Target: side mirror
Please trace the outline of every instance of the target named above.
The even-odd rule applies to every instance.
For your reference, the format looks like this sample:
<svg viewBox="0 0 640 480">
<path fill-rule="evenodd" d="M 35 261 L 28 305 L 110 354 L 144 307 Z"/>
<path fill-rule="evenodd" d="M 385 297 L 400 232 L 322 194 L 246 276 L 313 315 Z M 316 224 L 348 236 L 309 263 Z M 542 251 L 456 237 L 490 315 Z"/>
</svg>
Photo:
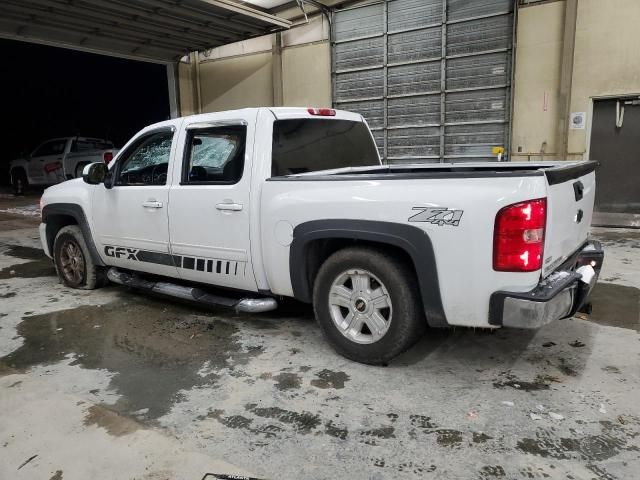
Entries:
<svg viewBox="0 0 640 480">
<path fill-rule="evenodd" d="M 97 163 L 92 163 L 86 166 L 83 171 L 83 178 L 84 182 L 88 184 L 95 185 L 103 183 L 107 175 L 107 166 L 102 162 L 95 162 Z"/>
</svg>

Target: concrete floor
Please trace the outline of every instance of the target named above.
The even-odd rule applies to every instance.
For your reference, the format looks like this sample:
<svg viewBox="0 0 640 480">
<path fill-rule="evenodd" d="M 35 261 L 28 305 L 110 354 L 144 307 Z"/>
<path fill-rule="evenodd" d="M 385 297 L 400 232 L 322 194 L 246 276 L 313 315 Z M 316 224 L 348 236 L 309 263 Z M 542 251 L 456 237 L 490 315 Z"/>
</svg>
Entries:
<svg viewBox="0 0 640 480">
<path fill-rule="evenodd" d="M 248 316 L 221 310 L 206 311 L 160 299 L 152 299 L 116 286 L 90 292 L 66 289 L 58 283 L 50 262 L 38 251 L 36 197 L 17 200 L 0 194 L 0 479 L 201 479 L 205 473 L 249 475 L 266 479 L 308 479 L 503 478 L 622 479 L 638 478 L 640 456 L 640 231 L 594 229 L 594 236 L 605 242 L 607 257 L 591 316 L 557 322 L 535 332 L 501 330 L 493 333 L 463 329 L 431 332 L 412 350 L 384 369 L 351 363 L 333 352 L 321 337 L 310 309 L 293 303 L 270 315 Z"/>
</svg>

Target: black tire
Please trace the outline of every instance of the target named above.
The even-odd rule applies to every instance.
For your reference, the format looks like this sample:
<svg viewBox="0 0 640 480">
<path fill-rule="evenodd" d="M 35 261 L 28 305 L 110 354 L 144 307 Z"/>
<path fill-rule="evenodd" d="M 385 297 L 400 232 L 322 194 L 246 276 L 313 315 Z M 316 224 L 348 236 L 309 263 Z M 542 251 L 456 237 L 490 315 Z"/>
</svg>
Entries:
<svg viewBox="0 0 640 480">
<path fill-rule="evenodd" d="M 75 171 L 75 178 L 82 178 L 83 174 L 84 167 L 85 167 L 90 164 L 87 162 L 82 162 L 78 164 L 77 165 Z"/>
<path fill-rule="evenodd" d="M 60 279 L 67 287 L 90 290 L 104 286 L 107 282 L 105 269 L 95 264 L 91 256 L 80 228 L 76 225 L 70 225 L 62 228 L 57 234 L 54 243 L 53 254 L 56 270 Z"/>
<path fill-rule="evenodd" d="M 395 357 L 408 349 L 418 341 L 426 329 L 426 322 L 417 286 L 417 280 L 413 269 L 402 257 L 373 248 L 363 247 L 355 247 L 341 250 L 329 257 L 321 267 L 315 279 L 313 297 L 315 315 L 326 338 L 333 348 L 344 357 L 362 363 L 376 365 L 386 365 Z M 366 277 L 370 287 L 364 291 L 386 292 L 384 303 L 391 306 L 379 311 L 386 322 L 385 328 L 374 334 L 367 326 L 359 327 L 343 331 L 333 319 L 336 314 L 345 316 L 344 325 L 349 323 L 349 315 L 357 314 L 361 319 L 367 318 L 367 311 L 375 304 L 373 295 L 360 300 L 357 286 L 351 282 L 351 299 L 358 297 L 348 306 L 336 306 L 334 298 L 330 293 L 335 281 L 339 286 L 345 275 L 352 278 L 354 274 L 358 278 Z M 358 308 L 364 309 L 366 313 L 358 314 Z M 360 338 L 353 339 L 349 334 Z M 381 337 L 375 340 L 376 334 Z M 345 285 L 349 285 L 350 278 Z"/>
<path fill-rule="evenodd" d="M 23 170 L 19 170 L 11 172 L 11 181 L 13 194 L 16 196 L 20 196 L 24 195 L 28 186 L 28 180 L 26 175 Z"/>
</svg>

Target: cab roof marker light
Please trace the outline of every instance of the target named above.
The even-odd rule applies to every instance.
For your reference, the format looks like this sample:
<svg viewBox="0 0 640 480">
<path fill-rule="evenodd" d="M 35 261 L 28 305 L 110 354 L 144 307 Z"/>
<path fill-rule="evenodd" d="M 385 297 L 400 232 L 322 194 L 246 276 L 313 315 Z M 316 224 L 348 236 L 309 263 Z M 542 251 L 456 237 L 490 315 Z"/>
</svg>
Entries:
<svg viewBox="0 0 640 480">
<path fill-rule="evenodd" d="M 308 108 L 307 110 L 309 114 L 316 116 L 334 117 L 337 113 L 335 109 L 329 108 Z"/>
</svg>

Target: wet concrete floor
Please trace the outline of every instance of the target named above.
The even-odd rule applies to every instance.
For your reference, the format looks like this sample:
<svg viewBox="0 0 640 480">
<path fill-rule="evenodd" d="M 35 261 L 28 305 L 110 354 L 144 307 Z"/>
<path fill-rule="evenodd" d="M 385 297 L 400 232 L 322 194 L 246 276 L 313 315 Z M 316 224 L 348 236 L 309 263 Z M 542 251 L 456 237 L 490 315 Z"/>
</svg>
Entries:
<svg viewBox="0 0 640 480">
<path fill-rule="evenodd" d="M 6 408 L 0 414 L 0 478 L 113 478 L 108 472 L 91 470 L 96 458 L 64 460 L 65 448 L 80 451 L 86 444 L 98 446 L 103 458 L 125 458 L 125 451 L 154 447 L 136 458 L 150 478 L 185 478 L 183 462 L 145 463 L 160 447 L 146 436 L 156 432 L 191 454 L 213 456 L 263 479 L 368 478 L 503 478 L 634 479 L 640 466 L 640 350 L 638 286 L 631 283 L 639 263 L 624 264 L 634 245 L 612 232 L 604 234 L 615 269 L 603 271 L 603 276 L 624 278 L 624 283 L 603 282 L 595 289 L 593 315 L 557 322 L 535 332 L 511 331 L 433 330 L 413 349 L 385 368 L 362 366 L 339 357 L 326 345 L 308 307 L 293 303 L 267 316 L 238 315 L 226 310 L 204 310 L 114 287 L 91 292 L 67 290 L 57 282 L 50 262 L 40 254 L 36 242 L 8 243 L 0 232 L 0 390 Z M 134 464 L 121 461 L 121 478 L 133 478 Z M 200 478 L 209 470 L 192 459 Z M 44 407 L 52 413 L 37 421 Z M 47 448 L 35 439 L 45 437 Z M 55 428 L 45 428 L 55 418 Z"/>
</svg>

